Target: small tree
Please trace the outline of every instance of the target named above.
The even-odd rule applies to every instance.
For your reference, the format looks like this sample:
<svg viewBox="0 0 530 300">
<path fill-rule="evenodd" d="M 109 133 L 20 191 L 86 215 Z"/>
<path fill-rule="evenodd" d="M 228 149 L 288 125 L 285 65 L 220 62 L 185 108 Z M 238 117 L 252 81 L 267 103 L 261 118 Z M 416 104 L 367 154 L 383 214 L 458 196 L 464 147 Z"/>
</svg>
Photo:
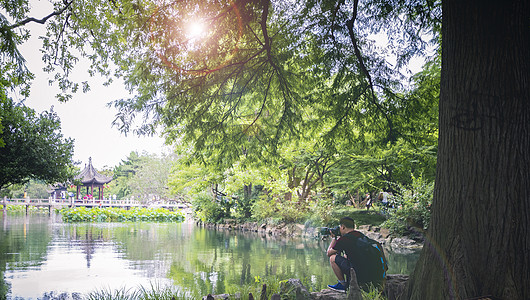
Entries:
<svg viewBox="0 0 530 300">
<path fill-rule="evenodd" d="M 0 190 L 15 184 L 23 184 L 32 179 L 41 180 L 47 183 L 65 182 L 72 177 L 74 167 L 72 162 L 73 150 L 73 140 L 69 138 L 64 138 L 61 132 L 60 121 L 56 113 L 52 111 L 37 115 L 34 110 L 21 104 L 15 104 L 12 99 L 6 97 L 2 90 L 0 90 L 0 119 L 2 130 L 0 137 L 4 144 L 0 146 Z"/>
</svg>

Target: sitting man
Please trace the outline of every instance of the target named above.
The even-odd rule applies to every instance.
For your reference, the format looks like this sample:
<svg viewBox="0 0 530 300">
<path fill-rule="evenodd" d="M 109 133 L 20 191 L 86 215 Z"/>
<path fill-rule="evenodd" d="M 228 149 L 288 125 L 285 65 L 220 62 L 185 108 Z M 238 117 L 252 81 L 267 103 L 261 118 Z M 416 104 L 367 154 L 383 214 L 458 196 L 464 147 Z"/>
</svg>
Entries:
<svg viewBox="0 0 530 300">
<path fill-rule="evenodd" d="M 331 266 L 339 282 L 334 285 L 328 285 L 329 288 L 339 291 L 345 292 L 349 285 L 350 279 L 350 268 L 354 268 L 359 286 L 366 290 L 370 285 L 379 286 L 383 284 L 387 267 L 382 247 L 378 242 L 368 238 L 361 233 L 355 230 L 354 220 L 348 217 L 340 218 L 340 237 L 336 237 L 331 231 L 332 240 L 327 250 L 327 254 L 330 259 Z M 346 256 L 340 256 L 344 252 Z"/>
</svg>

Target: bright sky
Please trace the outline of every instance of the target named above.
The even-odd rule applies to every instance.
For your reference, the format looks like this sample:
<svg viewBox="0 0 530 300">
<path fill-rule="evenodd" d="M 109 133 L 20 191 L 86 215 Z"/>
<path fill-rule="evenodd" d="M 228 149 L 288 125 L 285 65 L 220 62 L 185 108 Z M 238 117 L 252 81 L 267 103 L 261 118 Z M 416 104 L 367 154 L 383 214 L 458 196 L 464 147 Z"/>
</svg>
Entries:
<svg viewBox="0 0 530 300">
<path fill-rule="evenodd" d="M 121 160 L 125 160 L 132 151 L 144 152 L 156 154 L 167 153 L 170 148 L 165 146 L 161 137 L 139 137 L 132 134 L 124 135 L 115 127 L 111 126 L 117 111 L 113 108 L 106 107 L 106 103 L 116 99 L 128 97 L 128 92 L 124 87 L 121 81 L 117 80 L 109 87 L 103 86 L 103 78 L 91 78 L 80 63 L 72 75 L 78 82 L 88 80 L 92 90 L 86 93 L 79 92 L 73 95 L 72 99 L 66 103 L 60 103 L 54 96 L 60 92 L 58 86 L 48 86 L 48 80 L 52 75 L 42 72 L 43 65 L 41 51 L 42 41 L 37 37 L 44 34 L 45 25 L 31 23 L 26 26 L 32 33 L 32 38 L 19 49 L 27 61 L 27 67 L 36 75 L 32 85 L 30 97 L 25 101 L 26 105 L 34 109 L 39 113 L 52 107 L 61 119 L 62 132 L 65 137 L 70 137 L 75 140 L 74 161 L 81 161 L 81 169 L 91 156 L 95 168 L 99 170 L 107 166 L 111 168 L 119 164 Z M 49 14 L 51 10 L 50 4 L 45 1 L 31 1 L 34 5 L 30 16 L 40 19 Z M 14 100 L 22 100 L 21 96 L 13 95 Z"/>
</svg>

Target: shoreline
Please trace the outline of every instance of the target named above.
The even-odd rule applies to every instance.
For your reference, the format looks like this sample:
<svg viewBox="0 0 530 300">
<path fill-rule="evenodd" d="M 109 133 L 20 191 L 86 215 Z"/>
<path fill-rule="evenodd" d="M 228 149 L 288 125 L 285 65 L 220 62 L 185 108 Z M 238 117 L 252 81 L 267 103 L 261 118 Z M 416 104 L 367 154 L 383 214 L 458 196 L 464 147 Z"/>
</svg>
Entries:
<svg viewBox="0 0 530 300">
<path fill-rule="evenodd" d="M 330 236 L 321 236 L 319 227 L 307 227 L 303 224 L 289 223 L 271 224 L 254 222 L 238 223 L 234 220 L 226 220 L 225 223 L 205 223 L 195 222 L 197 226 L 202 226 L 209 229 L 228 231 L 246 232 L 259 234 L 263 236 L 268 236 L 278 238 L 303 238 L 327 240 Z M 423 241 L 419 241 L 405 236 L 395 236 L 391 235 L 388 229 L 370 225 L 356 226 L 355 230 L 359 231 L 368 237 L 377 241 L 385 248 L 397 253 L 411 253 L 420 250 L 423 246 Z"/>
</svg>

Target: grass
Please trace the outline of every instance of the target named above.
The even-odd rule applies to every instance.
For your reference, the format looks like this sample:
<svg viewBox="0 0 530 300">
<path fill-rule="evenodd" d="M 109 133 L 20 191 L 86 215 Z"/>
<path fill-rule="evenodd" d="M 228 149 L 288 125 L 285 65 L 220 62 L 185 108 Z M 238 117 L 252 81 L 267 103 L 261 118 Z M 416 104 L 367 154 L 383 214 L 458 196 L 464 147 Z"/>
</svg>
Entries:
<svg viewBox="0 0 530 300">
<path fill-rule="evenodd" d="M 129 289 L 123 288 L 115 290 L 103 289 L 92 292 L 82 299 L 88 300 L 188 300 L 201 298 L 206 295 L 197 296 L 189 294 L 169 286 L 163 286 L 156 284 L 152 284 L 148 287 L 141 286 L 137 289 Z M 280 288 L 280 280 L 264 283 L 258 279 L 252 284 L 240 286 L 237 291 L 228 291 L 229 299 L 248 300 L 251 292 L 254 299 L 261 299 L 261 292 L 263 284 L 267 284 L 267 295 L 266 299 L 270 299 L 273 293 L 277 293 Z M 362 300 L 386 300 L 381 291 L 373 286 L 366 291 L 361 290 Z"/>
<path fill-rule="evenodd" d="M 152 284 L 148 287 L 141 286 L 136 289 L 130 289 L 122 288 L 114 290 L 108 289 L 101 289 L 92 292 L 82 299 L 91 300 L 174 300 L 185 300 L 194 299 L 197 297 L 192 297 L 181 291 L 169 286 L 164 286 L 157 284 Z"/>
</svg>

